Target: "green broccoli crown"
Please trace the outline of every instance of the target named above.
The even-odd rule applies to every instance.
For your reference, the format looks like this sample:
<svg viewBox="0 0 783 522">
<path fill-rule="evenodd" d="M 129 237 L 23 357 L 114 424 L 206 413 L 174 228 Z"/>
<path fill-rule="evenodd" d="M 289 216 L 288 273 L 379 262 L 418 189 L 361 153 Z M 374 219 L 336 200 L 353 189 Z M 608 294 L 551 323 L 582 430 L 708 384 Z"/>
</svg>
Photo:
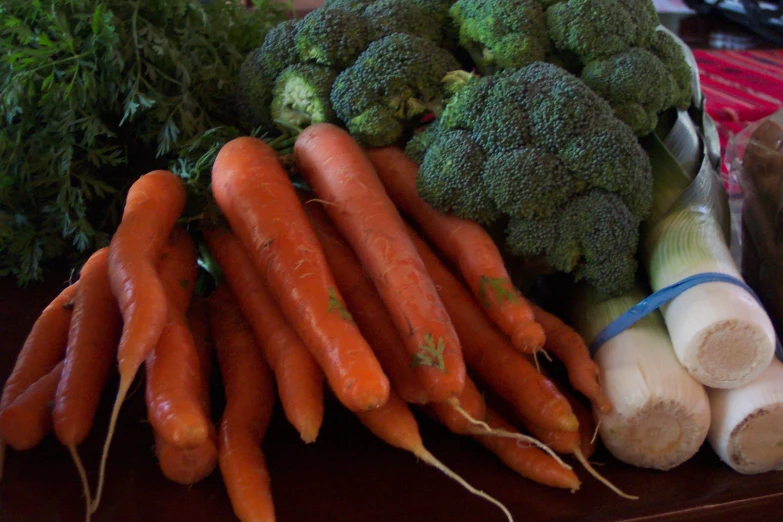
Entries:
<svg viewBox="0 0 783 522">
<path fill-rule="evenodd" d="M 367 46 L 367 26 L 365 20 L 360 16 L 348 10 L 336 8 L 319 8 L 307 14 L 301 21 L 295 36 L 295 47 L 302 62 L 312 62 L 342 70 L 351 65 Z"/>
<path fill-rule="evenodd" d="M 527 256 L 545 256 L 552 267 L 585 278 L 609 293 L 615 289 L 597 275 L 611 263 L 619 286 L 634 278 L 635 265 L 618 259 L 633 259 L 638 244 L 638 224 L 649 210 L 652 197 L 652 176 L 649 160 L 631 129 L 615 116 L 610 105 L 596 94 L 577 77 L 552 64 L 540 62 L 518 69 L 508 69 L 492 76 L 470 79 L 456 92 L 420 143 L 413 145 L 414 156 L 424 150 L 417 183 L 421 196 L 437 209 L 489 225 L 504 217 L 509 218 L 506 242 L 511 253 Z M 596 203 L 596 218 L 584 219 L 594 227 L 603 218 L 624 224 L 603 234 L 582 224 L 567 237 L 565 224 L 592 203 Z M 603 208 L 609 204 L 621 207 L 613 213 Z M 633 234 L 621 235 L 629 226 Z M 605 251 L 612 251 L 613 258 L 605 257 Z"/>
<path fill-rule="evenodd" d="M 658 57 L 669 72 L 672 83 L 672 99 L 668 106 L 675 106 L 681 109 L 686 109 L 691 105 L 693 96 L 692 81 L 692 70 L 685 57 L 682 47 L 668 32 L 657 30 L 648 48 Z"/>
<path fill-rule="evenodd" d="M 633 47 L 623 52 L 587 63 L 581 74 L 582 80 L 598 95 L 609 101 L 618 117 L 627 123 L 639 136 L 646 135 L 657 126 L 658 114 L 671 106 L 675 96 L 673 91 L 674 81 L 662 61 L 651 52 L 643 48 Z"/>
<path fill-rule="evenodd" d="M 472 140 L 469 132 L 461 130 L 441 132 L 429 146 L 417 177 L 418 194 L 436 208 L 460 217 L 485 224 L 490 224 L 498 218 L 499 213 L 487 190 L 487 186 L 482 180 L 481 171 L 486 159 L 485 153 L 478 143 Z"/>
<path fill-rule="evenodd" d="M 249 132 L 257 128 L 271 129 L 270 105 L 273 95 L 276 73 L 267 69 L 267 55 L 264 49 L 260 47 L 248 53 L 239 69 L 235 103 L 239 126 L 245 131 Z"/>
<path fill-rule="evenodd" d="M 416 130 L 412 137 L 408 140 L 405 146 L 405 154 L 417 164 L 421 164 L 428 149 L 437 137 L 439 133 L 439 120 L 434 120 L 422 128 Z"/>
<path fill-rule="evenodd" d="M 539 0 L 458 0 L 450 9 L 450 14 L 458 29 L 460 45 L 470 53 L 477 68 L 483 74 L 491 73 L 499 69 L 519 67 L 544 59 L 550 47 L 546 26 L 546 15 Z"/>
<path fill-rule="evenodd" d="M 376 0 L 324 0 L 320 8 L 329 9 L 343 9 L 361 16 L 366 8 Z"/>
<path fill-rule="evenodd" d="M 353 65 L 341 72 L 333 84 L 331 95 L 332 104 L 339 119 L 345 122 L 352 134 L 366 144 L 372 143 L 386 145 L 394 143 L 401 135 L 404 129 L 412 129 L 426 113 L 438 109 L 442 99 L 442 79 L 449 71 L 459 68 L 459 64 L 450 53 L 427 39 L 401 33 L 394 33 L 370 44 Z M 388 125 L 401 131 L 384 137 L 388 133 L 380 119 L 385 118 Z M 374 110 L 372 117 L 364 117 L 364 112 Z M 362 128 L 369 123 L 369 129 Z"/>
<path fill-rule="evenodd" d="M 366 8 L 363 14 L 369 28 L 368 41 L 374 41 L 395 33 L 404 33 L 428 39 L 438 44 L 442 39 L 441 23 L 424 8 L 415 2 L 407 0 L 377 0 Z"/>
<path fill-rule="evenodd" d="M 291 65 L 300 61 L 299 55 L 295 46 L 295 40 L 299 25 L 299 20 L 288 20 L 277 25 L 270 30 L 265 37 L 260 49 L 260 58 L 264 65 L 265 70 L 276 77 L 282 70 Z"/>
<path fill-rule="evenodd" d="M 331 106 L 330 95 L 331 86 L 337 75 L 336 71 L 328 67 L 310 63 L 300 64 L 289 65 L 278 77 L 275 84 L 271 106 L 271 113 L 273 121 L 284 129 L 292 127 L 301 129 L 312 124 L 335 121 L 336 117 Z"/>
<path fill-rule="evenodd" d="M 572 53 L 585 63 L 624 51 L 633 46 L 640 46 L 652 39 L 657 23 L 657 15 L 651 19 L 649 11 L 649 0 L 567 0 L 552 5 L 546 11 L 546 22 L 551 40 L 558 51 Z"/>
</svg>

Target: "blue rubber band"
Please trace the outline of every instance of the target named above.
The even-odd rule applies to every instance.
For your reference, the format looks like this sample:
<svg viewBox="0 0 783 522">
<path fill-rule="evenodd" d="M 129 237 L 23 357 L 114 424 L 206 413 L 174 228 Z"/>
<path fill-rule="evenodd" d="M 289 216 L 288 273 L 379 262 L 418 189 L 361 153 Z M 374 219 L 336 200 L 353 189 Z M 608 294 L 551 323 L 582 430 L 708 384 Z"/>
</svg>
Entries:
<svg viewBox="0 0 783 522">
<path fill-rule="evenodd" d="M 755 291 L 744 282 L 736 277 L 721 273 L 707 272 L 690 276 L 680 281 L 655 292 L 632 307 L 604 328 L 594 339 L 591 346 L 591 353 L 594 354 L 603 344 L 632 326 L 640 320 L 689 289 L 704 283 L 715 282 L 723 282 L 732 284 L 743 288 L 759 302 L 763 307 L 763 303 Z M 783 347 L 776 335 L 776 356 L 783 361 Z"/>
</svg>

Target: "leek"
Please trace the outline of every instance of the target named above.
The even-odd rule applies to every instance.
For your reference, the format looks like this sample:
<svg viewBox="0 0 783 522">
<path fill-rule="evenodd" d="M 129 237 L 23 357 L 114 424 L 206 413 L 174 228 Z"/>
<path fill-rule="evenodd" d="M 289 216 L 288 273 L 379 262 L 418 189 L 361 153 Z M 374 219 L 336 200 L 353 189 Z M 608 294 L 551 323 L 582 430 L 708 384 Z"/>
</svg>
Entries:
<svg viewBox="0 0 783 522">
<path fill-rule="evenodd" d="M 618 459 L 634 466 L 666 470 L 685 462 L 696 453 L 706 438 L 710 422 L 710 410 L 705 389 L 681 365 L 675 355 L 660 313 L 654 311 L 600 346 L 594 356 L 605 392 L 614 407 L 612 411 L 606 414 L 594 409 L 601 439 L 608 450 Z M 591 345 L 597 335 L 609 324 L 646 296 L 639 287 L 620 297 L 603 301 L 594 291 L 585 287 L 580 289 L 574 304 L 573 323 L 585 340 Z"/>
<path fill-rule="evenodd" d="M 647 138 L 646 144 L 653 168 L 654 180 L 653 211 L 643 226 L 643 256 L 652 289 L 657 291 L 693 275 L 708 272 L 717 272 L 742 280 L 727 245 L 728 225 L 725 193 L 701 141 L 693 142 L 693 134 L 676 128 L 694 125 L 687 113 L 681 112 L 669 136 L 679 136 L 680 143 L 666 146 L 654 135 Z M 767 313 L 751 294 L 741 287 L 726 282 L 709 282 L 686 290 L 661 309 L 676 356 L 693 377 L 706 386 L 718 388 L 732 388 L 748 383 L 762 373 L 775 355 L 775 333 Z M 698 158 L 702 167 L 692 179 L 680 164 L 693 163 L 684 160 L 688 148 L 692 158 Z M 675 150 L 680 161 L 674 158 L 668 150 Z"/>
<path fill-rule="evenodd" d="M 713 414 L 713 420 L 708 436 L 710 444 L 723 461 L 735 470 L 742 473 L 758 473 L 774 470 L 783 470 L 783 363 L 775 358 L 759 377 L 749 383 L 735 389 L 710 389 L 708 394 Z"/>
</svg>

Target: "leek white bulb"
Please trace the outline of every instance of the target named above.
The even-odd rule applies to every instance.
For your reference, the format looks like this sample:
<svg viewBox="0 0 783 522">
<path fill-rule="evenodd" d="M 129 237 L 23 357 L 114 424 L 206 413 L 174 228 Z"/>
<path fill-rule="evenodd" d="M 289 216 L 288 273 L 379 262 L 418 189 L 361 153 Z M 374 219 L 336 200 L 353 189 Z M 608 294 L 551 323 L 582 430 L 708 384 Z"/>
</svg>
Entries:
<svg viewBox="0 0 783 522">
<path fill-rule="evenodd" d="M 751 382 L 735 389 L 709 389 L 708 393 L 713 416 L 712 425 L 708 435 L 710 444 L 721 459 L 738 472 L 750 474 L 783 469 L 783 364 L 778 359 L 774 359 L 761 375 Z"/>
<path fill-rule="evenodd" d="M 672 468 L 691 458 L 705 441 L 710 423 L 710 410 L 705 389 L 680 364 L 674 353 L 665 327 L 659 313 L 655 312 L 600 346 L 594 358 L 599 368 L 603 387 L 614 408 L 610 414 L 594 413 L 599 424 L 599 433 L 603 443 L 617 459 L 635 466 L 665 470 Z M 574 317 L 577 328 L 589 344 L 603 328 L 646 296 L 637 290 L 615 299 L 600 302 L 586 289 L 583 295 L 585 299 L 576 304 Z"/>
</svg>

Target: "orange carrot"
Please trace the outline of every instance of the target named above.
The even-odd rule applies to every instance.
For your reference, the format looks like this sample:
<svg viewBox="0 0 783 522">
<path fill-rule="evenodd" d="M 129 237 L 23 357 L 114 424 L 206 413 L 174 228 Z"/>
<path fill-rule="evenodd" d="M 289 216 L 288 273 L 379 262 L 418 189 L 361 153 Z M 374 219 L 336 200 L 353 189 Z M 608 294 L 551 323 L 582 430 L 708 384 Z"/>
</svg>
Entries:
<svg viewBox="0 0 783 522">
<path fill-rule="evenodd" d="M 165 292 L 156 272 L 156 265 L 165 244 L 184 208 L 187 197 L 185 185 L 180 178 L 168 171 L 156 170 L 143 175 L 134 182 L 127 195 L 122 219 L 109 245 L 108 271 L 112 291 L 119 304 L 124 323 L 117 352 L 117 357 L 120 380 L 102 453 L 97 487 L 91 510 L 95 511 L 99 505 L 104 481 L 106 462 L 120 409 L 141 365 L 157 343 L 167 321 L 167 304 Z"/>
<path fill-rule="evenodd" d="M 221 148 L 213 165 L 212 190 L 214 198 L 242 243 L 284 314 L 326 375 L 327 380 L 338 398 L 348 409 L 356 411 L 379 407 L 388 399 L 389 382 L 377 360 L 348 313 L 331 274 L 318 241 L 308 222 L 291 182 L 272 147 L 255 138 L 243 137 L 231 141 Z"/>
<path fill-rule="evenodd" d="M 91 430 L 100 399 L 112 365 L 122 324 L 119 308 L 110 288 L 107 268 L 108 248 L 102 248 L 94 253 L 83 266 L 80 273 L 80 290 L 75 296 L 62 375 L 59 381 L 52 415 L 55 434 L 64 446 L 79 446 Z"/>
<path fill-rule="evenodd" d="M 532 446 L 521 444 L 510 438 L 494 436 L 490 434 L 474 434 L 473 437 L 488 449 L 494 453 L 510 468 L 525 477 L 545 485 L 574 491 L 580 488 L 580 481 L 572 469 L 563 466 L 552 457 L 540 449 Z M 487 408 L 487 422 L 491 428 L 495 430 L 499 429 L 513 433 L 519 433 L 514 427 L 493 410 Z"/>
<path fill-rule="evenodd" d="M 319 199 L 325 202 L 325 210 L 355 252 L 374 283 L 401 337 L 431 402 L 443 402 L 460 394 L 465 382 L 465 366 L 458 338 L 450 319 L 426 270 L 407 234 L 403 220 L 386 193 L 372 165 L 357 142 L 344 129 L 325 123 L 308 127 L 298 137 L 294 146 L 294 157 L 298 168 Z"/>
<path fill-rule="evenodd" d="M 78 280 L 64 289 L 41 313 L 35 322 L 16 360 L 14 368 L 5 383 L 0 404 L 0 412 L 7 407 L 30 386 L 44 376 L 51 372 L 52 368 L 61 361 L 66 351 L 73 304 L 79 285 Z"/>
<path fill-rule="evenodd" d="M 200 394 L 203 387 L 198 354 L 193 335 L 187 322 L 186 315 L 194 290 L 198 273 L 197 250 L 191 238 L 183 228 L 178 227 L 173 230 L 157 265 L 158 276 L 163 286 L 167 299 L 168 321 L 157 343 L 145 361 L 146 379 L 146 401 L 149 421 L 156 433 L 172 445 L 184 449 L 195 448 L 206 442 L 210 423 L 200 401 Z"/>
<path fill-rule="evenodd" d="M 584 340 L 574 329 L 564 323 L 561 319 L 537 306 L 533 306 L 536 321 L 543 327 L 546 335 L 545 349 L 556 357 L 565 365 L 571 385 L 583 394 L 603 413 L 608 413 L 613 409 L 609 400 L 602 390 L 599 379 L 599 370 L 592 358 Z"/>
<path fill-rule="evenodd" d="M 53 402 L 63 366 L 61 361 L 45 375 L 39 379 L 18 396 L 15 401 L 0 412 L 0 435 L 7 444 L 18 451 L 26 450 L 35 447 L 52 430 L 51 403 Z"/>
<path fill-rule="evenodd" d="M 542 328 L 536 323 L 530 304 L 518 290 L 513 286 L 501 255 L 492 239 L 481 226 L 473 222 L 439 212 L 418 196 L 416 185 L 418 166 L 397 147 L 385 147 L 367 150 L 367 154 L 394 203 L 418 225 L 443 254 L 459 267 L 460 272 L 475 296 L 483 305 L 486 312 L 505 334 L 510 337 L 513 346 L 524 353 L 534 353 L 542 348 L 545 338 Z"/>
<path fill-rule="evenodd" d="M 156 433 L 155 438 L 155 448 L 160 467 L 164 475 L 170 480 L 185 485 L 193 484 L 205 478 L 212 473 L 218 462 L 217 443 L 217 434 L 214 425 L 209 421 L 209 433 L 205 442 L 193 449 L 183 449 L 172 445 Z M 201 378 L 201 387 L 199 391 L 199 399 L 205 415 L 209 417 L 210 409 L 210 398 L 209 381 L 212 365 L 212 347 L 210 343 L 209 322 L 206 301 L 194 295 L 187 313 L 188 323 L 191 329 L 199 363 L 199 370 Z"/>
<path fill-rule="evenodd" d="M 386 308 L 371 281 L 367 278 L 359 260 L 354 252 L 331 222 L 319 204 L 306 204 L 304 208 L 319 239 L 339 289 L 346 301 L 347 305 L 362 333 L 369 342 L 384 370 L 390 379 L 394 390 L 405 402 L 423 404 L 428 402 L 428 396 L 415 372 L 411 371 L 408 354 Z"/>
<path fill-rule="evenodd" d="M 315 441 L 323 421 L 324 412 L 323 373 L 289 322 L 284 316 L 236 235 L 226 228 L 204 227 L 203 233 L 211 252 L 239 303 L 244 315 L 252 327 L 258 342 L 275 375 L 279 397 L 287 419 L 297 430 L 303 441 L 310 443 Z"/>
<path fill-rule="evenodd" d="M 356 414 L 362 424 L 383 441 L 393 446 L 410 452 L 418 458 L 439 470 L 457 482 L 470 492 L 491 502 L 500 508 L 511 522 L 513 518 L 505 506 L 492 497 L 470 485 L 458 475 L 447 467 L 426 449 L 421 438 L 415 417 L 403 400 L 392 391 L 387 403 L 382 407 L 373 411 L 360 412 Z"/>
<path fill-rule="evenodd" d="M 549 379 L 539 373 L 533 365 L 510 345 L 507 339 L 487 318 L 473 297 L 440 260 L 424 241 L 409 227 L 409 233 L 425 264 L 458 331 L 468 365 L 478 373 L 489 386 L 510 403 L 520 415 L 547 429 L 577 432 L 578 422 L 568 402 Z"/>
<path fill-rule="evenodd" d="M 275 521 L 275 516 L 269 476 L 261 444 L 271 418 L 275 397 L 271 371 L 254 339 L 254 335 L 227 285 L 220 285 L 210 297 L 210 321 L 226 396 L 226 406 L 220 422 L 219 439 L 219 465 L 235 514 L 242 522 L 257 521 Z"/>
<path fill-rule="evenodd" d="M 431 403 L 426 406 L 427 412 L 450 430 L 455 433 L 463 435 L 475 433 L 476 425 L 458 411 L 450 403 Z M 463 392 L 459 397 L 459 405 L 474 419 L 486 420 L 486 416 L 487 408 L 483 397 L 473 381 L 467 377 Z"/>
</svg>

